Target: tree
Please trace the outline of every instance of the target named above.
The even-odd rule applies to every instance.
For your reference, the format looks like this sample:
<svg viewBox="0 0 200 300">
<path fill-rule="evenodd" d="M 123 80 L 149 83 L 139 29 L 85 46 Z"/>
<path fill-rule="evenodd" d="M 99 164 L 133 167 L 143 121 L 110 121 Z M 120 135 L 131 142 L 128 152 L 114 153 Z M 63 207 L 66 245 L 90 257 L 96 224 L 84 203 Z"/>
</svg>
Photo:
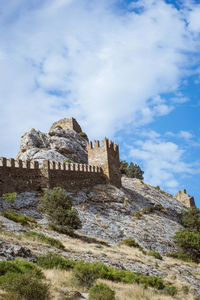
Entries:
<svg viewBox="0 0 200 300">
<path fill-rule="evenodd" d="M 127 170 L 128 166 L 128 164 L 125 160 L 121 160 L 120 163 L 120 170 L 121 174 L 126 175 Z"/>
<path fill-rule="evenodd" d="M 73 232 L 73 229 L 80 229 L 81 227 L 81 221 L 78 215 L 78 213 L 76 209 L 72 207 L 73 203 L 73 198 L 68 195 L 66 195 L 66 190 L 60 187 L 56 187 L 51 190 L 46 190 L 43 195 L 41 199 L 39 204 L 42 211 L 46 213 L 48 218 L 50 222 L 50 225 L 53 229 L 62 233 L 66 233 L 68 234 Z"/>
<path fill-rule="evenodd" d="M 182 224 L 185 228 L 177 231 L 174 237 L 174 239 L 177 244 L 181 249 L 181 250 L 194 260 L 198 262 L 200 261 L 200 210 L 197 208 L 191 208 L 186 211 L 183 212 L 182 223 Z"/>
<path fill-rule="evenodd" d="M 132 178 L 137 178 L 142 180 L 144 179 L 143 176 L 144 172 L 141 169 L 139 165 L 135 164 L 133 164 L 132 161 L 128 167 L 127 172 L 127 177 Z"/>
<path fill-rule="evenodd" d="M 120 168 L 121 174 L 125 175 L 130 178 L 137 178 L 142 180 L 144 179 L 143 176 L 144 172 L 141 169 L 139 165 L 135 164 L 134 165 L 132 161 L 129 165 L 125 160 L 121 160 L 120 163 Z"/>
</svg>

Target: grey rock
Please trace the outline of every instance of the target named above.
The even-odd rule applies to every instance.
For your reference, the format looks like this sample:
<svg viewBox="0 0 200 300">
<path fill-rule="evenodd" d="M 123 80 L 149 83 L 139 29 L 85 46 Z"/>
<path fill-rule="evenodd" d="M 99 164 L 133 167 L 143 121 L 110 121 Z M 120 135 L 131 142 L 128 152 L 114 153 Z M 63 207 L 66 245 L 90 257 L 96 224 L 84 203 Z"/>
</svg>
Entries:
<svg viewBox="0 0 200 300">
<path fill-rule="evenodd" d="M 17 156 L 17 159 L 26 160 L 33 160 L 38 161 L 41 167 L 43 160 L 52 160 L 60 162 L 64 162 L 68 157 L 72 162 L 83 163 L 88 163 L 86 146 L 87 144 L 87 140 L 75 131 L 70 129 L 62 130 L 64 129 L 54 129 L 50 131 L 50 134 L 41 132 L 31 128 L 31 131 L 24 134 L 21 141 L 20 147 L 20 151 Z"/>
</svg>

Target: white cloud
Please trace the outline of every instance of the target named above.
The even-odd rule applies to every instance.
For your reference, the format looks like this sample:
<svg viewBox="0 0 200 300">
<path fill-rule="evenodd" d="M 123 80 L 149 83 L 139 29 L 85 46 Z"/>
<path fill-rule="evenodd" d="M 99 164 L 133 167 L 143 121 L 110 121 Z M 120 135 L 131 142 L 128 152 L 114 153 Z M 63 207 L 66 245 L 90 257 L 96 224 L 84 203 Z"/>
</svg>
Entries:
<svg viewBox="0 0 200 300">
<path fill-rule="evenodd" d="M 183 138 L 184 140 L 189 141 L 195 136 L 190 132 L 188 131 L 181 130 L 180 132 L 176 133 L 171 132 L 167 132 L 166 135 L 173 137 Z"/>
<path fill-rule="evenodd" d="M 159 97 L 163 93 L 176 91 L 182 78 L 186 76 L 185 69 L 190 65 L 189 54 L 197 50 L 198 42 L 187 28 L 181 12 L 161 0 L 153 1 L 142 1 L 144 8 L 140 14 L 130 11 L 123 15 L 113 8 L 113 3 L 118 2 L 110 0 L 104 1 L 70 0 L 33 1 L 18 0 L 5 3 L 2 8 L 0 26 L 0 93 L 1 115 L 0 122 L 1 152 L 5 155 L 14 154 L 21 134 L 32 127 L 45 130 L 49 127 L 51 122 L 62 117 L 73 116 L 77 117 L 91 137 L 101 138 L 106 135 L 111 136 L 119 129 L 123 128 L 128 124 L 135 126 L 146 124 L 153 121 L 156 117 L 168 114 L 174 107 Z M 194 25 L 194 17 L 191 17 L 190 30 L 196 30 L 198 25 Z"/>
<path fill-rule="evenodd" d="M 159 138 L 155 139 L 155 137 L 153 140 L 149 139 L 137 141 L 134 145 L 130 151 L 130 156 L 134 162 L 136 160 L 141 160 L 144 171 L 145 181 L 153 185 L 158 185 L 165 188 L 170 192 L 175 193 L 178 188 L 179 184 L 179 176 L 186 174 L 193 174 L 194 172 L 193 166 L 184 162 L 184 150 L 180 148 L 177 144 L 170 142 L 163 141 Z"/>
</svg>

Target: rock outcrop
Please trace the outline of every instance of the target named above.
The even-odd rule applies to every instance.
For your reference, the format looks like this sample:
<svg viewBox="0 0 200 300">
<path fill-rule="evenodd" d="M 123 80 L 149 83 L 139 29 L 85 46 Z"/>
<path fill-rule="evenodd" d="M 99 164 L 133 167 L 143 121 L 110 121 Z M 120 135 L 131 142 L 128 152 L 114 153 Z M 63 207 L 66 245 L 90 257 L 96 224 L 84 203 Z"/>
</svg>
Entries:
<svg viewBox="0 0 200 300">
<path fill-rule="evenodd" d="M 60 162 L 63 162 L 69 159 L 73 162 L 80 163 L 88 163 L 86 144 L 87 146 L 87 135 L 83 134 L 80 127 L 73 117 L 72 119 L 63 119 L 53 124 L 50 129 L 49 133 L 43 133 L 38 130 L 32 129 L 28 132 L 23 135 L 20 146 L 20 151 L 17 156 L 17 159 L 26 160 L 36 160 L 41 164 L 43 160 L 52 160 Z M 72 121 L 72 125 L 70 129 L 70 127 Z"/>
<path fill-rule="evenodd" d="M 195 204 L 194 197 L 193 197 L 188 194 L 187 193 L 185 188 L 184 190 L 180 191 L 178 191 L 174 198 L 175 198 L 179 201 L 185 206 L 189 208 L 189 207 L 193 207 L 197 206 Z"/>
</svg>

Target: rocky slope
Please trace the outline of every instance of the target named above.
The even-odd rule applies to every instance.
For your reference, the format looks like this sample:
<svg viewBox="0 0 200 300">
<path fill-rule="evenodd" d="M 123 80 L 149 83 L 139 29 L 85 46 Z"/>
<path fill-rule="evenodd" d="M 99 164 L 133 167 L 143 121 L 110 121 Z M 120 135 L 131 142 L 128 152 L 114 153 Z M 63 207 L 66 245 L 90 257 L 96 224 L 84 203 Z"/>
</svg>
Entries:
<svg viewBox="0 0 200 300">
<path fill-rule="evenodd" d="M 33 129 L 23 135 L 21 140 L 20 147 L 20 151 L 17 156 L 17 159 L 26 160 L 33 160 L 37 161 L 41 164 L 43 160 L 52 160 L 56 161 L 63 162 L 68 158 L 73 162 L 82 163 L 87 163 L 87 149 L 86 151 L 87 137 L 82 136 L 74 130 L 70 129 L 63 129 L 58 127 L 50 130 L 49 133 L 42 133 L 41 131 Z"/>
<path fill-rule="evenodd" d="M 171 195 L 157 189 L 137 179 L 131 179 L 124 177 L 122 179 L 122 188 L 119 189 L 110 185 L 97 185 L 71 194 L 74 199 L 74 205 L 78 210 L 83 226 L 79 231 L 80 239 L 74 239 L 48 230 L 46 218 L 37 209 L 37 204 L 40 197 L 40 193 L 25 193 L 19 194 L 14 204 L 9 204 L 1 198 L 0 201 L 0 210 L 11 208 L 22 214 L 36 218 L 40 228 L 33 229 L 59 239 L 64 243 L 66 247 L 65 251 L 52 249 L 52 251 L 57 251 L 62 255 L 77 260 L 82 259 L 86 261 L 100 261 L 120 269 L 125 269 L 149 275 L 153 275 L 160 276 L 166 279 L 179 282 L 179 284 L 188 286 L 191 292 L 197 296 L 200 294 L 200 266 L 196 264 L 190 264 L 166 257 L 165 254 L 176 250 L 176 246 L 173 242 L 172 237 L 176 231 L 181 227 L 179 220 L 181 212 L 185 208 L 178 200 L 174 199 Z M 0 237 L 1 243 L 0 259 L 8 259 L 16 257 L 26 257 L 30 260 L 34 260 L 34 255 L 46 253 L 50 250 L 49 246 L 39 245 L 25 241 L 22 237 L 23 233 L 28 230 L 27 228 L 0 216 L 1 229 L 2 233 Z M 154 250 L 159 252 L 164 256 L 163 261 L 147 256 L 137 249 L 133 250 L 128 249 L 124 246 L 119 246 L 119 242 L 128 237 L 132 238 L 140 244 L 145 251 Z M 83 235 L 89 237 L 83 239 Z M 12 239 L 8 238 L 11 233 Z M 92 236 L 92 240 L 88 242 L 90 238 Z"/>
</svg>

